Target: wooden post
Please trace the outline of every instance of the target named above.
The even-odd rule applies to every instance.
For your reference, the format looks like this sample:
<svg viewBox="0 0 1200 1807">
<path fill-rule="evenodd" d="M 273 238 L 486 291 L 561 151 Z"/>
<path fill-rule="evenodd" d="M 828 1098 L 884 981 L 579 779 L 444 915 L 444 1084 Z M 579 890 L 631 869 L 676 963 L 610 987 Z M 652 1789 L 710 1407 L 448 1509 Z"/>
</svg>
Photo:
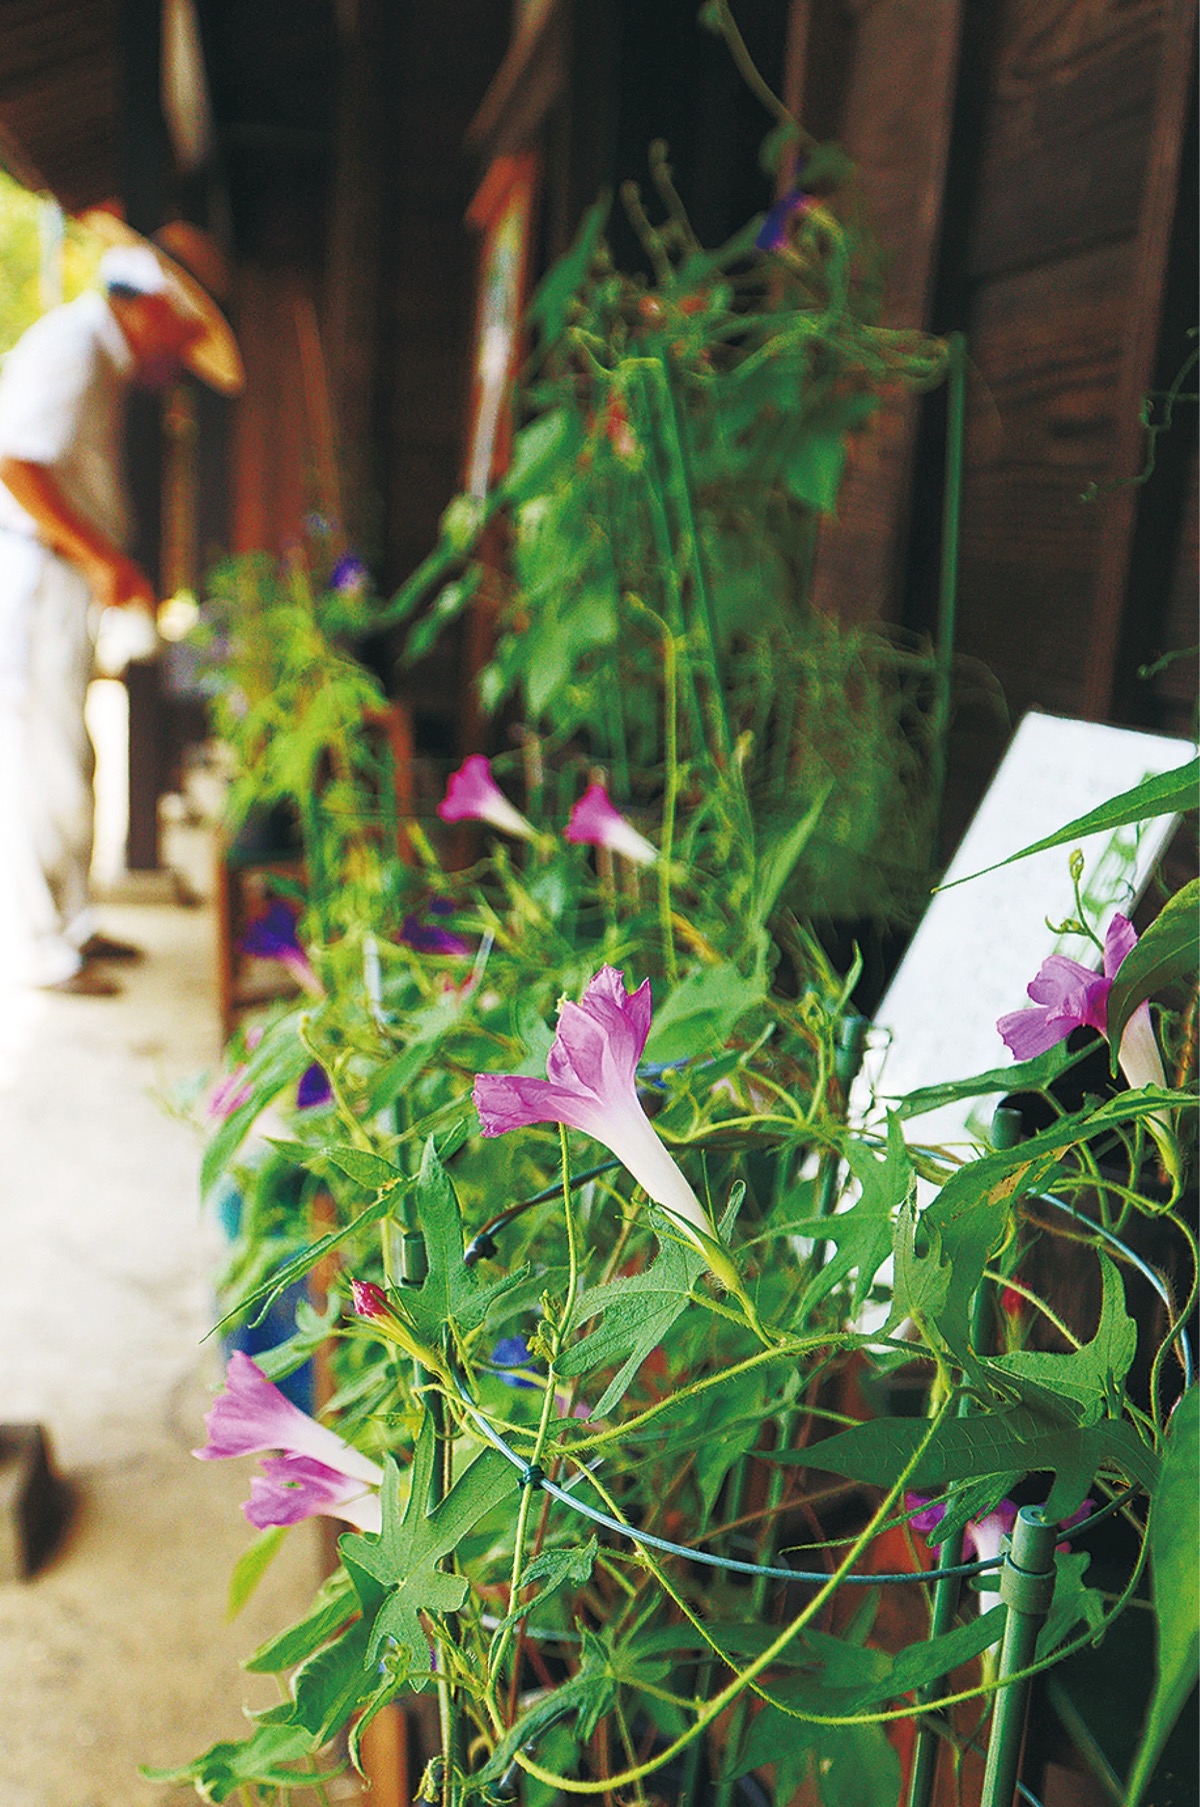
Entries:
<svg viewBox="0 0 1200 1807">
<path fill-rule="evenodd" d="M 881 315 L 886 326 L 930 330 L 964 28 L 962 1 L 916 8 L 904 0 L 879 0 L 853 8 L 853 25 L 841 24 L 839 41 L 830 47 L 823 40 L 829 26 L 810 0 L 796 0 L 790 20 L 785 84 L 789 104 L 814 131 L 836 133 L 857 165 L 870 220 L 888 260 Z M 819 540 L 813 575 L 813 604 L 844 620 L 895 619 L 900 614 L 918 404 L 912 396 L 888 401 L 846 471 L 834 527 Z M 841 89 L 840 107 L 830 103 L 830 79 Z"/>
<path fill-rule="evenodd" d="M 161 225 L 169 152 L 160 92 L 161 8 L 158 0 L 122 0 L 120 36 L 123 96 L 121 154 L 122 192 L 127 222 L 147 234 Z M 156 870 L 159 865 L 157 807 L 161 786 L 161 678 L 156 666 L 133 666 L 129 674 L 129 823 L 126 862 L 131 870 Z M 160 581 L 162 448 L 161 408 L 156 398 L 134 390 L 128 398 L 126 450 L 128 480 L 138 532 L 132 552 L 157 587 Z"/>
</svg>

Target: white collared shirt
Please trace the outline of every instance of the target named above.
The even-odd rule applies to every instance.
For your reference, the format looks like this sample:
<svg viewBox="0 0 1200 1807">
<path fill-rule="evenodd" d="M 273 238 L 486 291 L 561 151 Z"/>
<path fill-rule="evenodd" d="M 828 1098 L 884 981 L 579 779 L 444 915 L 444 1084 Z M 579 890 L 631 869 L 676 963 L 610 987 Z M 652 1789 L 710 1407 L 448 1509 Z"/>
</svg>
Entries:
<svg viewBox="0 0 1200 1807">
<path fill-rule="evenodd" d="M 52 468 L 68 500 L 85 518 L 118 545 L 125 545 L 131 521 L 124 480 L 123 441 L 124 400 L 134 358 L 119 324 L 104 295 L 91 290 L 45 314 L 30 327 L 5 358 L 0 375 L 0 454 Z M 0 483 L 0 527 L 36 538 L 35 524 L 9 491 Z"/>
</svg>

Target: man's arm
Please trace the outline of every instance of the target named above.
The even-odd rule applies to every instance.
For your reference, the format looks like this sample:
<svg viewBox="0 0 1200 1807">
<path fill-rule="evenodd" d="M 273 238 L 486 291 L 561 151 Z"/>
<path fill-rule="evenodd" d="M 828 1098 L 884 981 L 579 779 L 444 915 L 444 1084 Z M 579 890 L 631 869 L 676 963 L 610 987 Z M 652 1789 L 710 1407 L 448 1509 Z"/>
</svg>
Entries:
<svg viewBox="0 0 1200 1807">
<path fill-rule="evenodd" d="M 88 521 L 68 501 L 49 466 L 8 456 L 0 456 L 0 480 L 36 523 L 42 541 L 81 570 L 102 606 L 134 606 L 154 615 L 156 600 L 153 586 L 140 567 Z"/>
</svg>

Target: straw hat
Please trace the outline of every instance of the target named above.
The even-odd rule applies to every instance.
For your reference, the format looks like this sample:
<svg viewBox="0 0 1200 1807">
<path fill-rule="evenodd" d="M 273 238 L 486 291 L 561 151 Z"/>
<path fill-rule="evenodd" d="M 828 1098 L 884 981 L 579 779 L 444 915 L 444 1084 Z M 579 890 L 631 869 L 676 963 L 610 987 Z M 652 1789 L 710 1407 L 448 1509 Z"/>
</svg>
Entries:
<svg viewBox="0 0 1200 1807">
<path fill-rule="evenodd" d="M 180 312 L 199 321 L 203 330 L 184 352 L 183 361 L 207 386 L 231 395 L 244 388 L 244 368 L 233 331 L 212 298 L 228 291 L 228 271 L 218 246 L 201 228 L 182 220 L 170 222 L 149 240 L 108 209 L 96 208 L 79 215 L 79 221 L 109 246 L 101 259 L 100 276 L 105 286 L 123 286 L 142 294 L 165 293 Z"/>
</svg>

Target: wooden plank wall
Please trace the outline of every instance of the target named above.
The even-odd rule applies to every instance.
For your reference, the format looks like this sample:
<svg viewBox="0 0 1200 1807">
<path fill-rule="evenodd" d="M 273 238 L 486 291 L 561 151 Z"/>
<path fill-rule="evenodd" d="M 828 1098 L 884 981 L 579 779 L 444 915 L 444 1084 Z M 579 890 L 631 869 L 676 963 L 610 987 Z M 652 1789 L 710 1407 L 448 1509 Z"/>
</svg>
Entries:
<svg viewBox="0 0 1200 1807">
<path fill-rule="evenodd" d="M 794 5 L 790 94 L 820 129 L 833 129 L 856 158 L 875 227 L 894 260 L 884 311 L 887 323 L 966 332 L 971 361 L 957 642 L 970 688 L 981 661 L 1007 697 L 1007 720 L 985 680 L 962 694 L 952 753 L 952 798 L 960 826 L 1004 748 L 1008 722 L 1030 707 L 1187 733 L 1194 708 L 1194 667 L 1176 663 L 1147 684 L 1135 667 L 1196 638 L 1194 411 L 1159 441 L 1160 469 L 1151 485 L 1133 485 L 1146 451 L 1137 413 L 1145 390 L 1169 383 L 1189 349 L 1185 328 L 1196 319 L 1193 194 L 1195 0 L 972 0 L 960 8 L 890 0 L 800 0 Z M 845 618 L 876 617 L 927 631 L 934 619 L 941 448 L 941 400 L 925 404 L 916 437 L 903 409 L 890 415 L 878 439 L 865 445 L 818 559 L 817 601 Z M 1102 487 L 1098 501 L 1080 499 L 1092 483 Z"/>
</svg>

